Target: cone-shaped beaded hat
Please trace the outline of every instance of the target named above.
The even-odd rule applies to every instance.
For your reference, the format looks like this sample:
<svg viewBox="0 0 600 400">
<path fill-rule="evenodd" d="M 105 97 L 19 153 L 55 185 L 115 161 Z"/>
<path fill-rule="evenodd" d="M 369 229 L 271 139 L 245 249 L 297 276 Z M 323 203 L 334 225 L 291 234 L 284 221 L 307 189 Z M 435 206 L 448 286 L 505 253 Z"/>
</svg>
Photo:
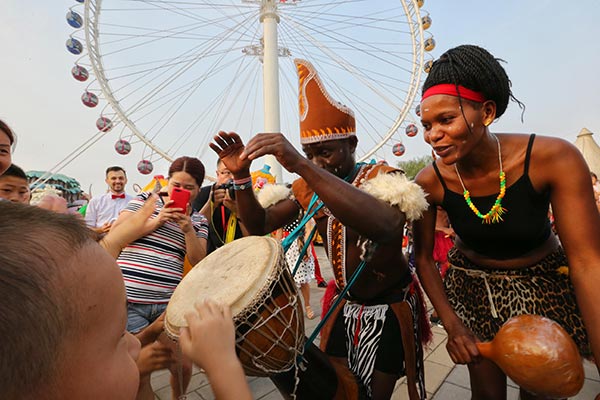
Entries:
<svg viewBox="0 0 600 400">
<path fill-rule="evenodd" d="M 331 98 L 317 74 L 312 64 L 305 60 L 295 59 L 299 80 L 299 106 L 301 143 L 306 144 L 347 138 L 356 134 L 354 114 L 352 110 Z"/>
</svg>

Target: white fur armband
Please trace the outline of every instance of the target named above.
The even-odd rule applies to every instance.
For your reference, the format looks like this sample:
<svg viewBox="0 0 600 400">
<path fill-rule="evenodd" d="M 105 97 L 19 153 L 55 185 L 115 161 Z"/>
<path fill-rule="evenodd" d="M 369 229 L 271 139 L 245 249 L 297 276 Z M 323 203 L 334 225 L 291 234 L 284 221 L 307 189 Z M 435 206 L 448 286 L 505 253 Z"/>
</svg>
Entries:
<svg viewBox="0 0 600 400">
<path fill-rule="evenodd" d="M 257 199 L 259 203 L 263 208 L 267 208 L 289 197 L 290 189 L 284 185 L 266 184 L 260 190 L 257 195 Z"/>
<path fill-rule="evenodd" d="M 393 206 L 397 206 L 400 210 L 406 214 L 408 220 L 416 220 L 421 218 L 423 213 L 428 207 L 428 203 L 426 199 L 426 194 L 420 186 L 412 181 L 408 180 L 404 174 L 400 173 L 381 173 L 374 178 L 367 181 L 361 186 L 361 189 L 375 197 L 388 203 Z"/>
</svg>

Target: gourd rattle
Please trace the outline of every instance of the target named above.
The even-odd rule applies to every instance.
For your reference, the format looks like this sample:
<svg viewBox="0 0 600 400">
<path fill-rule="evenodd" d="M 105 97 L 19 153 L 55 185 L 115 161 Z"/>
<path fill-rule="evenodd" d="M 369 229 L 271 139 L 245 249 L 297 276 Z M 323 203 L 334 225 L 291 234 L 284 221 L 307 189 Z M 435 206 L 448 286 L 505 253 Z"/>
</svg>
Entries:
<svg viewBox="0 0 600 400">
<path fill-rule="evenodd" d="M 561 398 L 574 396 L 581 390 L 584 380 L 584 374 L 582 360 L 577 347 L 573 340 L 559 324 L 547 318 L 535 315 L 522 315 L 509 319 L 501 328 L 492 341 L 477 343 L 477 347 L 482 356 L 494 362 L 515 382 L 524 389 L 532 393 L 552 398 Z"/>
</svg>

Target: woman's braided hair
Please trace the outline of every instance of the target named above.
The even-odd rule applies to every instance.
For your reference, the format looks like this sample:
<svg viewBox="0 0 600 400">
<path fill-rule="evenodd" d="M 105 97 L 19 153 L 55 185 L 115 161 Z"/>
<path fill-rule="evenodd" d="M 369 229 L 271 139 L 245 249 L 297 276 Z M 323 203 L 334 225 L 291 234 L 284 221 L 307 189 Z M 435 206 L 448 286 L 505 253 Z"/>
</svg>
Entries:
<svg viewBox="0 0 600 400">
<path fill-rule="evenodd" d="M 463 86 L 469 89 L 482 93 L 486 99 L 494 101 L 496 105 L 496 118 L 500 117 L 507 108 L 509 100 L 515 101 L 524 112 L 525 105 L 513 96 L 511 89 L 511 81 L 500 63 L 501 59 L 496 58 L 486 50 L 474 45 L 462 45 L 447 51 L 437 60 L 433 64 L 422 89 L 423 94 L 430 87 L 440 84 L 453 84 Z"/>
</svg>

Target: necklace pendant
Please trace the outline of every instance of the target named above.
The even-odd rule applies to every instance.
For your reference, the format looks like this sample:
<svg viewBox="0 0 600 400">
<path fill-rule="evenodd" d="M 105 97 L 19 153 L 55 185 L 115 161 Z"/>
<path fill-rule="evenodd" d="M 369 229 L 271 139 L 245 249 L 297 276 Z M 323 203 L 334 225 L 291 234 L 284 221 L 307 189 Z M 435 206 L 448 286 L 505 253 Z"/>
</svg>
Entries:
<svg viewBox="0 0 600 400">
<path fill-rule="evenodd" d="M 498 148 L 498 155 L 500 171 L 499 170 L 500 188 L 499 193 L 494 203 L 489 212 L 484 215 L 479 211 L 470 198 L 470 192 L 467 190 L 461 177 L 456 163 L 454 164 L 454 168 L 463 189 L 463 196 L 468 206 L 476 216 L 482 219 L 482 223 L 486 224 L 499 223 L 503 221 L 502 215 L 506 213 L 508 210 L 502 207 L 501 203 L 506 191 L 506 176 L 503 170 L 501 154 L 501 147 L 498 138 L 494 135 Z"/>
<path fill-rule="evenodd" d="M 509 211 L 505 208 L 504 208 L 499 204 L 493 206 L 489 213 L 483 216 L 482 219 L 482 223 L 487 224 L 499 223 L 503 221 L 502 215 Z"/>
</svg>

